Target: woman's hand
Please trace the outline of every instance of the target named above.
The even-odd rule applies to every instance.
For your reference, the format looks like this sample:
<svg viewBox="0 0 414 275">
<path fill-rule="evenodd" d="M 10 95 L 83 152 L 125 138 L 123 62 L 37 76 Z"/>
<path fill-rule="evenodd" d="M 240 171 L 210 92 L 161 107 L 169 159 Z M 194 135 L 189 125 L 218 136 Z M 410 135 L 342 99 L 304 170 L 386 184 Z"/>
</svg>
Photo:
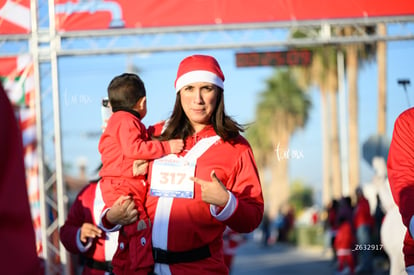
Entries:
<svg viewBox="0 0 414 275">
<path fill-rule="evenodd" d="M 223 183 L 218 179 L 216 175 L 214 169 L 210 175 L 212 180 L 211 182 L 203 180 L 198 178 L 192 177 L 193 181 L 200 185 L 202 194 L 202 200 L 207 203 L 217 206 L 222 207 L 226 206 L 229 199 L 229 195 L 227 190 Z"/>
<path fill-rule="evenodd" d="M 115 224 L 126 225 L 132 223 L 136 221 L 138 217 L 138 212 L 136 208 L 135 209 L 135 204 L 131 196 L 122 196 L 117 199 L 117 200 L 106 214 L 106 218 L 111 224 Z"/>
</svg>

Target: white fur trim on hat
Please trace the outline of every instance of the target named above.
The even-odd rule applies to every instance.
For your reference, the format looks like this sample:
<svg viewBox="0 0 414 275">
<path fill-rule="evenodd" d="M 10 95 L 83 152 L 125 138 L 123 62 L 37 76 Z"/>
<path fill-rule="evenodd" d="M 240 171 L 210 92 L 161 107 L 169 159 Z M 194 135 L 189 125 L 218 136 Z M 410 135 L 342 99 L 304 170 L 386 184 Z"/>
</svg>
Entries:
<svg viewBox="0 0 414 275">
<path fill-rule="evenodd" d="M 214 84 L 218 86 L 223 89 L 224 89 L 224 83 L 222 79 L 220 77 L 213 73 L 209 71 L 199 70 L 195 71 L 192 71 L 184 74 L 177 79 L 176 84 L 176 91 L 177 93 L 180 89 L 189 84 L 197 82 L 206 82 Z"/>
</svg>

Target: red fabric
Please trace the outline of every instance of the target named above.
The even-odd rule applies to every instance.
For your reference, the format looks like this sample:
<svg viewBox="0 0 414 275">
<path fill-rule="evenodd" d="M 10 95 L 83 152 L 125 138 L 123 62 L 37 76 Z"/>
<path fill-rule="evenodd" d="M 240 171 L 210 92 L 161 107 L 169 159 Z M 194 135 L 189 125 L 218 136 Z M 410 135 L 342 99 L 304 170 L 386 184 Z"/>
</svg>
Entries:
<svg viewBox="0 0 414 275">
<path fill-rule="evenodd" d="M 360 197 L 357 202 L 357 204 L 355 207 L 354 217 L 353 220 L 355 228 L 357 228 L 361 226 L 362 225 L 368 225 L 372 227 L 374 225 L 374 221 L 372 216 L 370 212 L 370 208 L 368 200 L 364 197 Z"/>
<path fill-rule="evenodd" d="M 147 187 L 144 175 L 140 176 L 134 177 L 132 173 L 133 169 L 133 162 L 136 160 L 149 160 L 161 157 L 170 153 L 170 147 L 167 141 L 163 142 L 149 139 L 149 136 L 145 127 L 139 119 L 131 113 L 123 111 L 113 113 L 100 140 L 99 147 L 103 166 L 100 172 L 102 188 L 102 194 L 105 204 L 109 207 L 122 195 L 132 194 L 139 214 L 139 220 L 146 224 L 145 229 L 138 229 L 136 224 L 127 225 L 123 227 L 121 235 L 125 234 L 129 239 L 128 249 L 131 260 L 130 264 L 133 270 L 137 269 L 138 267 L 147 273 L 152 269 L 153 264 L 151 238 L 151 227 L 144 207 L 144 203 L 147 191 Z M 114 256 L 113 263 L 115 270 L 119 273 L 123 272 L 118 267 L 124 265 L 124 257 L 125 251 L 118 250 Z"/>
<path fill-rule="evenodd" d="M 224 75 L 217 61 L 213 57 L 205 55 L 194 55 L 187 57 L 181 61 L 178 69 L 175 84 L 176 90 L 177 88 L 177 82 L 181 77 L 187 73 L 195 71 L 207 71 L 212 73 L 219 77 L 223 82 L 225 79 Z M 188 83 L 182 83 L 181 87 L 194 82 L 205 82 L 195 79 Z"/>
<path fill-rule="evenodd" d="M 409 228 L 410 219 L 414 214 L 414 205 L 413 201 L 414 195 L 414 145 L 413 141 L 414 133 L 414 107 L 402 112 L 395 122 L 393 135 L 391 145 L 389 151 L 387 166 L 388 170 L 388 177 L 393 197 L 400 211 L 404 225 Z M 406 266 L 414 265 L 414 240 L 407 231 L 404 242 L 404 248 L 403 248 Z"/>
<path fill-rule="evenodd" d="M 105 130 L 101 137 L 99 144 L 99 153 L 100 151 L 103 166 L 99 174 L 102 177 L 112 177 L 133 178 L 132 169 L 134 160 L 149 160 L 158 158 L 170 153 L 170 148 L 167 141 L 162 142 L 154 140 L 150 140 L 144 124 L 139 119 L 129 112 L 119 111 L 112 114 Z"/>
<path fill-rule="evenodd" d="M 352 231 L 352 226 L 349 221 L 345 221 L 338 227 L 336 237 L 334 242 L 334 246 L 336 250 L 343 249 L 353 249 L 355 243 L 355 239 L 353 229 Z"/>
<path fill-rule="evenodd" d="M 204 180 L 211 181 L 210 174 L 214 168 L 217 176 L 223 183 L 237 198 L 237 206 L 233 214 L 223 223 L 210 215 L 210 206 L 202 201 L 200 185 L 194 184 L 194 199 L 185 199 L 177 198 L 173 199 L 171 211 L 169 215 L 168 234 L 168 250 L 175 251 L 185 251 L 194 249 L 208 244 L 212 255 L 211 257 L 195 262 L 170 265 L 172 274 L 227 274 L 227 269 L 223 260 L 222 235 L 226 225 L 238 232 L 252 232 L 260 223 L 263 216 L 263 200 L 260 182 L 252 151 L 248 143 L 241 135 L 230 142 L 224 142 L 220 140 L 198 158 L 196 166 L 195 176 Z M 182 153 L 183 156 L 200 139 L 217 135 L 212 127 L 208 126 L 198 133 L 188 137 L 185 141 L 185 148 Z M 151 220 L 154 219 L 156 209 L 163 206 L 158 205 L 158 198 L 148 194 L 146 206 Z M 156 134 L 161 132 L 162 125 L 155 125 Z M 150 165 L 149 182 L 150 182 L 152 165 Z"/>
<path fill-rule="evenodd" d="M 0 82 L 0 123 L 2 130 L 0 137 L 0 216 L 2 221 L 0 223 L 0 261 L 2 274 L 41 274 L 41 263 L 36 253 L 36 243 L 34 230 L 32 222 L 25 178 L 25 173 L 23 153 L 22 138 L 12 107 Z"/>
<path fill-rule="evenodd" d="M 318 221 L 318 216 L 317 212 L 314 212 L 311 217 L 312 225 L 316 225 Z"/>
<path fill-rule="evenodd" d="M 354 234 L 351 223 L 345 220 L 338 228 L 334 242 L 334 247 L 337 252 L 338 266 L 338 270 L 341 271 L 347 266 L 350 268 L 352 275 L 355 267 L 354 257 L 351 250 L 354 248 L 355 240 Z"/>
<path fill-rule="evenodd" d="M 170 152 L 170 148 L 168 142 L 154 141 L 150 140 L 145 125 L 135 116 L 129 112 L 119 111 L 112 114 L 109 120 L 106 128 L 100 139 L 99 146 L 103 166 L 99 173 L 102 178 L 101 183 L 102 194 L 105 204 L 109 207 L 122 195 L 126 195 L 131 194 L 140 213 L 140 218 L 144 220 L 147 216 L 143 206 L 147 190 L 145 176 L 133 176 L 133 162 L 136 160 L 146 160 L 158 158 Z"/>
<path fill-rule="evenodd" d="M 164 1 L 161 6 L 157 0 L 135 1 L 122 0 L 112 1 L 105 1 L 106 5 L 100 3 L 89 5 L 90 9 L 84 8 L 88 3 L 81 1 L 57 0 L 55 5 L 57 9 L 56 22 L 58 31 L 105 29 L 116 27 L 135 28 L 183 26 L 250 23 L 310 20 L 318 20 L 352 18 L 366 18 L 384 16 L 413 15 L 414 7 L 410 1 L 364 0 L 348 0 L 334 1 L 332 5 L 326 5 L 326 0 L 263 0 L 259 1 L 249 0 L 229 0 L 225 1 L 211 0 L 204 0 L 190 1 L 186 0 Z"/>
<path fill-rule="evenodd" d="M 121 250 L 119 245 L 114 255 L 112 262 L 114 268 L 113 272 L 117 275 L 145 275 L 152 274 L 154 262 L 152 254 L 151 231 L 152 229 L 147 222 L 148 230 L 139 231 L 136 235 L 132 230 L 137 228 L 137 224 L 134 223 L 124 227 L 119 235 L 118 243 L 125 245 Z M 141 241 L 142 237 L 146 238 L 147 242 L 143 248 Z"/>
<path fill-rule="evenodd" d="M 84 256 L 102 262 L 112 260 L 112 255 L 105 250 L 112 246 L 114 252 L 117 245 L 117 238 L 114 238 L 115 242 L 110 243 L 104 231 L 102 231 L 102 237 L 94 239 L 92 246 L 85 252 L 80 251 L 77 245 L 77 233 L 84 223 L 89 223 L 97 225 L 100 213 L 103 206 L 102 202 L 95 196 L 98 183 L 91 183 L 80 191 L 76 199 L 70 209 L 66 220 L 64 224 L 60 229 L 60 240 L 68 251 L 74 254 L 78 254 L 83 253 Z M 86 266 L 85 267 L 82 274 L 85 275 L 102 275 L 106 273 L 100 270 L 92 269 Z M 94 216 L 95 212 L 98 216 Z M 112 235 L 116 233 L 108 233 Z M 105 257 L 105 251 L 107 254 Z"/>
<path fill-rule="evenodd" d="M 337 210 L 332 207 L 328 209 L 328 215 L 327 220 L 328 218 L 328 223 L 330 227 L 332 230 L 336 230 L 338 226 L 337 223 Z"/>
<path fill-rule="evenodd" d="M 119 178 L 103 178 L 101 181 L 101 187 L 104 201 L 106 206 L 108 207 L 112 206 L 115 201 L 122 195 L 132 195 L 136 206 L 139 213 L 139 218 L 144 219 L 147 217 L 146 212 L 144 208 L 144 203 L 147 190 L 147 185 L 144 177 L 141 176 L 136 179 L 130 178 L 131 179 Z"/>
<path fill-rule="evenodd" d="M 414 264 L 414 240 L 412 236 L 410 234 L 408 230 L 407 231 L 404 238 L 403 249 L 404 258 L 405 264 L 408 268 L 408 266 L 413 266 Z"/>
</svg>

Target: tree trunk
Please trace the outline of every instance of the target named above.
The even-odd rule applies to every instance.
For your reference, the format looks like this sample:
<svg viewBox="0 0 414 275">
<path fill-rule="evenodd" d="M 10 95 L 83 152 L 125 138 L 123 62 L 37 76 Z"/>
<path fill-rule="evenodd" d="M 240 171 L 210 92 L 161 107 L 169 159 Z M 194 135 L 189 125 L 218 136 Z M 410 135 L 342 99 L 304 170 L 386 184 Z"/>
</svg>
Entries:
<svg viewBox="0 0 414 275">
<path fill-rule="evenodd" d="M 257 165 L 258 169 L 259 176 L 261 184 L 264 202 L 265 204 L 265 211 L 268 211 L 268 203 L 271 199 L 270 192 L 270 182 L 266 178 L 265 173 L 266 171 L 266 167 L 261 166 Z"/>
<path fill-rule="evenodd" d="M 386 55 L 386 41 L 378 41 L 377 44 L 377 53 L 378 75 L 378 134 L 385 135 L 386 133 L 386 90 L 387 81 L 386 76 L 386 68 L 387 64 Z M 379 23 L 377 26 L 377 34 L 381 36 L 385 36 L 387 32 L 385 23 Z"/>
<path fill-rule="evenodd" d="M 327 92 L 320 90 L 321 100 L 321 113 L 322 135 L 322 152 L 323 150 L 322 159 L 322 188 L 323 186 L 322 195 L 322 201 L 323 205 L 328 205 L 331 200 L 333 195 L 332 192 L 331 169 L 330 155 L 331 155 L 330 145 L 329 138 L 330 137 L 329 130 L 328 107 Z"/>
<path fill-rule="evenodd" d="M 340 155 L 339 137 L 338 112 L 338 106 L 337 95 L 336 89 L 334 89 L 336 77 L 336 66 L 335 68 L 328 71 L 328 81 L 330 89 L 329 95 L 330 109 L 331 107 L 330 117 L 330 121 L 331 141 L 330 139 L 331 147 L 331 155 L 332 173 L 333 195 L 334 198 L 340 198 L 342 195 L 341 162 Z"/>
<path fill-rule="evenodd" d="M 349 99 L 348 97 L 349 111 L 348 113 L 349 133 L 349 191 L 352 195 L 359 183 L 360 172 L 359 169 L 360 158 L 359 153 L 358 121 L 358 90 L 357 86 L 358 78 L 358 50 L 356 44 L 351 44 L 346 47 L 346 56 L 348 87 Z"/>
<path fill-rule="evenodd" d="M 288 175 L 289 149 L 289 135 L 288 131 L 281 131 L 277 136 L 277 142 L 275 150 L 276 156 L 273 163 L 271 171 L 272 175 L 272 183 L 271 192 L 272 196 L 270 200 L 270 205 L 271 205 L 269 214 L 272 219 L 275 218 L 279 210 L 282 207 L 287 204 L 289 196 L 289 179 Z"/>
</svg>

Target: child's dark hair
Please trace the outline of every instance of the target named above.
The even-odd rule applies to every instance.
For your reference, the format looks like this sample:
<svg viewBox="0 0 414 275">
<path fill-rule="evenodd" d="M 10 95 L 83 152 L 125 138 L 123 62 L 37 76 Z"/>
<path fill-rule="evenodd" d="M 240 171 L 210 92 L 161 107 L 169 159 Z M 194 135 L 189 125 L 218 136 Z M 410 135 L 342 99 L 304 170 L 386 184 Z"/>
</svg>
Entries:
<svg viewBox="0 0 414 275">
<path fill-rule="evenodd" d="M 130 73 L 124 73 L 117 76 L 112 79 L 107 88 L 108 96 L 112 109 L 114 110 L 122 108 L 125 109 L 131 109 L 137 102 L 142 97 L 146 96 L 146 92 L 144 84 L 140 77 L 138 75 Z"/>
<path fill-rule="evenodd" d="M 345 215 L 343 214 L 339 216 L 337 222 L 338 225 L 342 225 L 344 222 L 348 222 L 349 220 L 349 218 Z"/>
</svg>

